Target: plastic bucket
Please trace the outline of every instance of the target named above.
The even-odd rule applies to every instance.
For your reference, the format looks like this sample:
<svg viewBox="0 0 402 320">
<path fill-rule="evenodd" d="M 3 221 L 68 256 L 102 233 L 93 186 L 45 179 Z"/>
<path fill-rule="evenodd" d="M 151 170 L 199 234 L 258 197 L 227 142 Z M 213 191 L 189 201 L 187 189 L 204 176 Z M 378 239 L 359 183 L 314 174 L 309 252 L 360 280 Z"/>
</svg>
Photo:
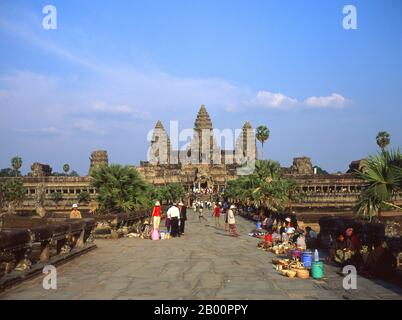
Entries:
<svg viewBox="0 0 402 320">
<path fill-rule="evenodd" d="M 304 267 L 309 268 L 311 268 L 312 264 L 313 252 L 309 251 L 306 251 L 302 253 L 302 255 L 301 259 L 304 266 Z"/>
<path fill-rule="evenodd" d="M 261 229 L 262 223 L 261 222 L 257 222 L 256 227 L 258 228 L 256 229 Z"/>
<path fill-rule="evenodd" d="M 312 273 L 312 277 L 315 279 L 321 279 L 324 275 L 324 266 L 323 262 L 312 262 L 312 267 L 311 271 Z"/>
</svg>

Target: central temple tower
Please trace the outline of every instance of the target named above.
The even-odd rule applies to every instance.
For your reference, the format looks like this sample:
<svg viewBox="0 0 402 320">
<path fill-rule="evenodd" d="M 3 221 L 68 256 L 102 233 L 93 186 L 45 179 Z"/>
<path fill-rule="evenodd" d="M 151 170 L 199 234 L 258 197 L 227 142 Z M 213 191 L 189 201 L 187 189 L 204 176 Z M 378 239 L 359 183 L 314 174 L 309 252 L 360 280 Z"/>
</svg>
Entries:
<svg viewBox="0 0 402 320">
<path fill-rule="evenodd" d="M 194 155 L 193 160 L 197 160 L 200 164 L 211 164 L 214 160 L 215 164 L 221 161 L 215 157 L 220 154 L 215 140 L 213 132 L 213 126 L 209 115 L 205 107 L 205 105 L 201 105 L 194 124 L 194 137 L 192 143 L 192 150 L 196 150 L 196 155 Z"/>
</svg>

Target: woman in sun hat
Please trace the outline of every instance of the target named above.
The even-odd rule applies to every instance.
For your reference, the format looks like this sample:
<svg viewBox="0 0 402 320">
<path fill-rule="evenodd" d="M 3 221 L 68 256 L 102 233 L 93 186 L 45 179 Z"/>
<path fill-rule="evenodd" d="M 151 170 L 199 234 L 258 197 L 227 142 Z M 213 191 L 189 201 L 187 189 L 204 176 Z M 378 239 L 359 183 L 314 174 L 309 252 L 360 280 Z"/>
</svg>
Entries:
<svg viewBox="0 0 402 320">
<path fill-rule="evenodd" d="M 238 232 L 237 231 L 236 222 L 235 218 L 234 211 L 236 208 L 236 206 L 232 205 L 231 205 L 227 213 L 229 228 L 229 233 L 234 236 L 239 236 Z"/>
<path fill-rule="evenodd" d="M 155 229 L 159 229 L 161 216 L 161 211 L 160 202 L 158 201 L 156 201 L 153 210 L 152 214 L 153 222 L 153 226 Z"/>
</svg>

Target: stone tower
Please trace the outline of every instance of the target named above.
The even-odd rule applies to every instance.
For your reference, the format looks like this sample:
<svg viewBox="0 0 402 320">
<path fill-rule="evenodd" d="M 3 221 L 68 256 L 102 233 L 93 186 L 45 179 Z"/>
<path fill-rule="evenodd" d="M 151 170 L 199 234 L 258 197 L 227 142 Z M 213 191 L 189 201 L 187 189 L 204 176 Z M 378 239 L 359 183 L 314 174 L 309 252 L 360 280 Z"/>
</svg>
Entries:
<svg viewBox="0 0 402 320">
<path fill-rule="evenodd" d="M 209 115 L 205 107 L 205 105 L 201 105 L 200 109 L 197 115 L 194 125 L 194 138 L 192 142 L 192 150 L 196 150 L 196 157 L 198 158 L 192 159 L 201 163 L 210 164 L 213 160 L 213 158 L 217 152 L 218 148 L 217 149 L 216 142 L 213 136 L 213 128 L 211 120 Z"/>
<path fill-rule="evenodd" d="M 170 159 L 171 155 L 171 146 L 170 139 L 161 121 L 158 120 L 153 131 L 153 137 L 152 135 L 151 146 L 148 155 L 148 159 L 151 164 L 169 164 Z"/>
<path fill-rule="evenodd" d="M 294 174 L 309 175 L 313 174 L 313 167 L 311 161 L 312 160 L 308 157 L 298 157 L 293 159 L 293 164 L 291 167 L 291 172 Z"/>
<path fill-rule="evenodd" d="M 99 151 L 94 151 L 91 153 L 90 162 L 90 166 L 89 173 L 92 169 L 97 168 L 98 168 L 102 166 L 108 166 L 108 156 L 107 151 L 103 150 L 97 150 Z"/>
<path fill-rule="evenodd" d="M 33 177 L 38 177 L 51 176 L 52 172 L 52 168 L 48 165 L 46 164 L 42 164 L 40 163 L 36 162 L 31 165 L 31 172 L 29 175 Z"/>
<path fill-rule="evenodd" d="M 237 156 L 242 155 L 245 159 L 246 160 L 257 160 L 258 158 L 258 153 L 255 135 L 254 131 L 250 123 L 248 121 L 244 123 L 241 134 L 238 137 L 236 142 L 236 146 Z"/>
</svg>

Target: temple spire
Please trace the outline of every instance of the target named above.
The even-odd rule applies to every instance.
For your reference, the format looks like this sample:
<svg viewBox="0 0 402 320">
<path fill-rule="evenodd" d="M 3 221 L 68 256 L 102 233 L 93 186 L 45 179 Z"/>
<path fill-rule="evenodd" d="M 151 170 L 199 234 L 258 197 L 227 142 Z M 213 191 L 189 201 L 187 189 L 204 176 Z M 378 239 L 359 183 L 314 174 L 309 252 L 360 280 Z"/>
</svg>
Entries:
<svg viewBox="0 0 402 320">
<path fill-rule="evenodd" d="M 194 128 L 195 130 L 210 129 L 212 130 L 212 123 L 209 115 L 205 107 L 205 105 L 201 105 L 201 106 L 197 115 L 197 117 L 195 121 Z"/>
<path fill-rule="evenodd" d="M 155 126 L 155 129 L 161 129 L 165 130 L 163 125 L 161 121 L 159 120 L 158 120 Z"/>
</svg>

